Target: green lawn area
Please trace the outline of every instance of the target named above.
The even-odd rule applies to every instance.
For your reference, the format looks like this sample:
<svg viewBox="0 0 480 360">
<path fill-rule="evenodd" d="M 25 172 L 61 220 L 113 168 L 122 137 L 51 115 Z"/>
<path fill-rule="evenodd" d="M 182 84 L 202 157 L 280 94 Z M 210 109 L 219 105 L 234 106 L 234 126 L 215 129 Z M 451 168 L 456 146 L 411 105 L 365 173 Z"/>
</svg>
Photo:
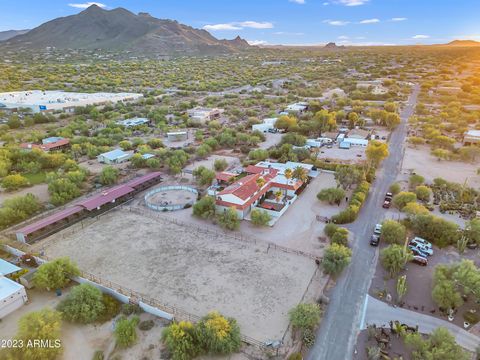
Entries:
<svg viewBox="0 0 480 360">
<path fill-rule="evenodd" d="M 46 173 L 44 172 L 41 172 L 37 173 L 31 173 L 21 174 L 26 178 L 27 178 L 31 185 L 35 185 L 40 184 L 45 182 L 46 178 Z"/>
</svg>

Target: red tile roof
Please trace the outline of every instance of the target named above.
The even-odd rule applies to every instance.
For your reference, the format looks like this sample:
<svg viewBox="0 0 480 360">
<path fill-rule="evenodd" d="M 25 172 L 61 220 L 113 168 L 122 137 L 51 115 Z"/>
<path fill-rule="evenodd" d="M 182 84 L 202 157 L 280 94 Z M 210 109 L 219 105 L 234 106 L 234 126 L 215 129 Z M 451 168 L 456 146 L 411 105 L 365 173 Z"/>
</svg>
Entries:
<svg viewBox="0 0 480 360">
<path fill-rule="evenodd" d="M 248 165 L 245 169 L 245 171 L 249 174 L 256 174 L 261 173 L 266 169 L 263 167 L 261 167 L 253 165 Z"/>
<path fill-rule="evenodd" d="M 69 139 L 62 139 L 57 141 L 45 144 L 22 143 L 19 146 L 24 149 L 40 149 L 44 151 L 50 151 L 51 149 L 63 146 L 69 145 L 70 142 Z"/>
<path fill-rule="evenodd" d="M 259 187 L 257 184 L 257 180 L 262 176 L 265 180 L 265 184 L 267 184 L 277 175 L 278 171 L 275 169 L 269 169 L 261 168 L 264 170 L 264 174 L 252 174 L 245 176 L 226 188 L 221 192 L 217 195 L 222 195 L 231 194 L 243 200 L 246 200 L 253 196 L 259 189 Z M 268 186 L 265 186 L 259 194 L 262 194 L 268 190 Z"/>
<path fill-rule="evenodd" d="M 220 172 L 216 173 L 216 179 L 220 181 L 224 181 L 227 182 L 231 179 L 237 176 L 237 174 L 228 172 Z"/>
</svg>

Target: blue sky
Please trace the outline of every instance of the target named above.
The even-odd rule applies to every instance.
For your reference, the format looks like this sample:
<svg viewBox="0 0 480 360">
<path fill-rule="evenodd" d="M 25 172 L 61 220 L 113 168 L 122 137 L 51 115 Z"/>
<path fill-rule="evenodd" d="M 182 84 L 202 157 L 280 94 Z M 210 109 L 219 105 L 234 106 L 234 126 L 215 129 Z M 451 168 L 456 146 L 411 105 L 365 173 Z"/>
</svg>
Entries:
<svg viewBox="0 0 480 360">
<path fill-rule="evenodd" d="M 423 44 L 447 42 L 457 38 L 480 40 L 480 0 L 98 0 L 101 6 L 107 9 L 123 7 L 133 12 L 148 12 L 154 17 L 174 19 L 197 28 L 205 28 L 218 38 L 232 38 L 238 35 L 252 42 L 275 44 L 319 44 L 332 41 L 342 44 Z M 86 7 L 87 3 L 80 0 L 0 0 L 0 30 L 32 28 L 54 18 L 74 14 Z"/>
</svg>

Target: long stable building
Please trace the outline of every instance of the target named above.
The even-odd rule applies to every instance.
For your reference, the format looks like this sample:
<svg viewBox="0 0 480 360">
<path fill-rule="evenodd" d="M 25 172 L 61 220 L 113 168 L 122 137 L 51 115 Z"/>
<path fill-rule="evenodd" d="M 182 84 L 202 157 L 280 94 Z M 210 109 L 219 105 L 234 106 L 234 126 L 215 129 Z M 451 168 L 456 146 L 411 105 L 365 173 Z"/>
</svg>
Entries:
<svg viewBox="0 0 480 360">
<path fill-rule="evenodd" d="M 94 217 L 132 198 L 138 193 L 160 182 L 162 177 L 160 172 L 153 172 L 146 175 L 139 177 L 90 197 L 83 200 L 61 211 L 30 224 L 20 229 L 16 233 L 17 240 L 26 243 L 32 243 L 50 235 L 63 229 L 87 217 Z"/>
</svg>

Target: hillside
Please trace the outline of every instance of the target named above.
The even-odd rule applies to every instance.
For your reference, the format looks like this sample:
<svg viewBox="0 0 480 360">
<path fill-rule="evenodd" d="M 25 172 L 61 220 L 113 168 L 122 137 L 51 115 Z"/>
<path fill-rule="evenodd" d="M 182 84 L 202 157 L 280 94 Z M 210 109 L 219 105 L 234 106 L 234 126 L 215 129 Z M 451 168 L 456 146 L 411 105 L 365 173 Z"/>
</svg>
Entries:
<svg viewBox="0 0 480 360">
<path fill-rule="evenodd" d="M 0 41 L 2 41 L 7 40 L 16 36 L 19 35 L 27 33 L 30 30 L 26 29 L 24 30 L 14 30 L 0 31 Z"/>
<path fill-rule="evenodd" d="M 448 46 L 480 46 L 480 42 L 472 40 L 455 40 L 444 45 Z"/>
<path fill-rule="evenodd" d="M 219 40 L 205 30 L 199 30 L 172 20 L 157 19 L 146 13 L 135 14 L 123 8 L 118 8 L 111 10 L 105 10 L 95 5 L 93 5 L 78 14 L 52 20 L 41 25 L 25 34 L 16 36 L 2 43 L 2 46 L 10 50 L 29 49 L 38 49 L 48 47 L 54 47 L 58 49 L 94 49 L 134 51 L 144 53 L 167 54 L 217 54 L 233 52 L 250 47 L 246 41 L 238 37 L 233 40 Z"/>
</svg>

